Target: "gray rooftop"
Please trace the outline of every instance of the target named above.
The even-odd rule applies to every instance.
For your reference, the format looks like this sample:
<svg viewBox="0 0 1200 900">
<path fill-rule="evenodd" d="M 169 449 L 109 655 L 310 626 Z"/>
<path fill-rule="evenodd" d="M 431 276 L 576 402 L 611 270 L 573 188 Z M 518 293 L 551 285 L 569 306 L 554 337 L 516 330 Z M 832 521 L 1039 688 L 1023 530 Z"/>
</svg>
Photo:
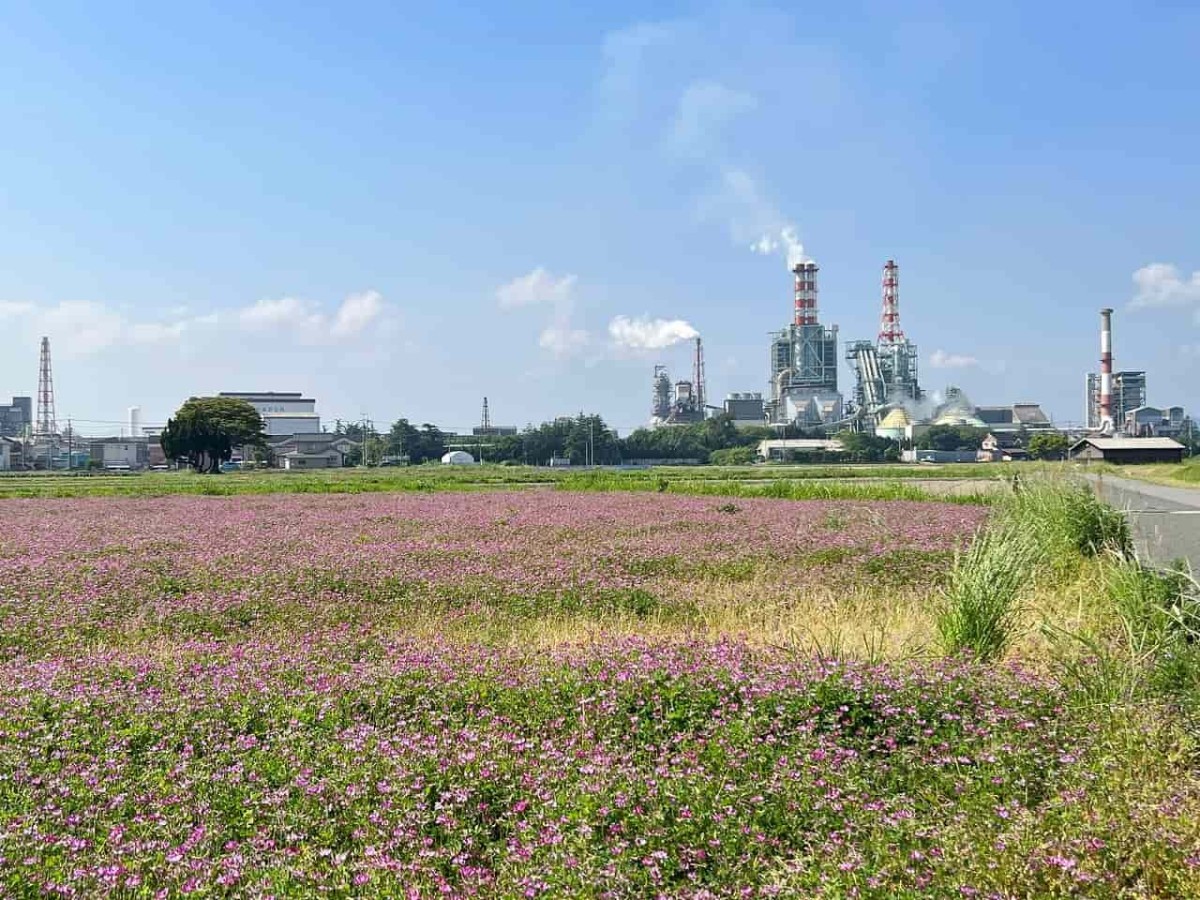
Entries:
<svg viewBox="0 0 1200 900">
<path fill-rule="evenodd" d="M 1074 446 L 1077 447 L 1084 443 L 1088 443 L 1101 450 L 1136 450 L 1141 449 L 1182 450 L 1185 446 L 1170 438 L 1161 437 L 1141 438 L 1116 438 L 1086 437 L 1077 442 Z"/>
</svg>

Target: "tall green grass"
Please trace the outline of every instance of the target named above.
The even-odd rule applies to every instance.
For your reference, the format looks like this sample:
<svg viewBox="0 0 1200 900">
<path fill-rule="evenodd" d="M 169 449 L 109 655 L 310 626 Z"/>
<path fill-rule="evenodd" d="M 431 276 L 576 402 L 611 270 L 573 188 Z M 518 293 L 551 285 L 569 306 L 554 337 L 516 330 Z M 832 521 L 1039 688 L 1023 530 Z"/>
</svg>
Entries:
<svg viewBox="0 0 1200 900">
<path fill-rule="evenodd" d="M 1001 657 L 1016 635 L 1016 627 L 1021 615 L 1020 599 L 1022 590 L 1029 580 L 1038 556 L 1028 534 L 1009 522 L 1001 522 L 980 532 L 966 550 L 957 557 L 938 602 L 936 624 L 944 649 L 951 654 L 969 652 L 982 661 L 987 662 Z"/>
<path fill-rule="evenodd" d="M 1046 629 L 1059 643 L 1057 658 L 1063 679 L 1076 695 L 1093 704 L 1118 705 L 1147 701 L 1166 701 L 1182 709 L 1195 734 L 1200 735 L 1200 585 L 1191 574 L 1180 569 L 1159 570 L 1135 558 L 1112 557 L 1104 568 L 1100 584 L 1101 605 L 1108 618 L 1097 627 L 1078 633 L 1069 633 L 1050 625 Z"/>
<path fill-rule="evenodd" d="M 1068 479 L 1039 478 L 1030 480 L 1018 486 L 999 507 L 999 517 L 1030 536 L 1044 559 L 1056 568 L 1070 570 L 1080 558 L 1091 557 L 1105 553 L 1114 553 L 1123 558 L 1132 555 L 1131 529 L 1125 515 L 1100 499 L 1088 484 Z"/>
<path fill-rule="evenodd" d="M 938 601 L 936 623 L 944 649 L 952 654 L 968 651 L 983 661 L 999 658 L 1015 638 L 1022 611 L 1022 598 L 1040 578 L 1063 581 L 1078 571 L 1082 559 L 1104 554 L 1123 561 L 1132 558 L 1130 528 L 1124 515 L 1102 501 L 1084 484 L 1063 478 L 1044 477 L 1013 485 L 1013 490 L 999 499 L 991 522 L 981 530 L 967 550 L 958 556 Z"/>
</svg>

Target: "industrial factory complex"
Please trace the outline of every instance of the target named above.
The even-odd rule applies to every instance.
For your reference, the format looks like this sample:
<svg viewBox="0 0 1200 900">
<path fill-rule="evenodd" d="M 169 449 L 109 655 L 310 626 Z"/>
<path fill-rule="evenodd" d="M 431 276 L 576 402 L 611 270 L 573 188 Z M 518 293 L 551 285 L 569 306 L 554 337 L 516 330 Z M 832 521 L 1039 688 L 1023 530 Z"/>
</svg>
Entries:
<svg viewBox="0 0 1200 900">
<path fill-rule="evenodd" d="M 652 428 L 691 424 L 713 414 L 725 413 L 736 425 L 789 427 L 806 432 L 821 431 L 829 437 L 847 431 L 865 433 L 897 442 L 910 460 L 1020 459 L 1026 455 L 1024 445 L 1033 434 L 1058 430 L 1037 402 L 1024 401 L 1002 406 L 976 406 L 954 386 L 932 396 L 920 385 L 917 344 L 908 337 L 901 325 L 898 264 L 889 259 L 882 269 L 880 326 L 875 340 L 852 340 L 839 348 L 839 327 L 821 321 L 817 265 L 809 260 L 793 266 L 793 318 L 783 329 L 769 333 L 768 392 L 729 393 L 722 408 L 706 405 L 702 342 L 696 337 L 692 381 L 672 382 L 665 366 L 655 366 L 653 378 Z M 1192 422 L 1180 405 L 1161 408 L 1148 405 L 1146 371 L 1112 371 L 1112 309 L 1101 310 L 1101 372 L 1086 375 L 1086 407 L 1083 428 L 1068 429 L 1077 442 L 1090 438 L 1112 441 L 1157 438 L 1159 449 L 1179 447 L 1175 439 L 1191 434 Z M 921 453 L 913 448 L 923 435 L 938 427 L 986 431 L 980 453 Z M 839 388 L 839 360 L 847 360 L 855 381 L 847 395 Z M 1098 453 L 1095 444 L 1087 444 L 1086 459 Z"/>
<path fill-rule="evenodd" d="M 650 429 L 695 426 L 717 415 L 738 428 L 769 429 L 758 450 L 765 460 L 802 459 L 805 453 L 837 454 L 839 437 L 849 432 L 885 440 L 904 460 L 920 462 L 1028 459 L 1036 435 L 1063 435 L 1054 440 L 1077 460 L 1167 461 L 1183 457 L 1184 441 L 1193 446 L 1193 424 L 1182 406 L 1149 406 L 1146 372 L 1134 369 L 1114 371 L 1113 309 L 1101 309 L 1100 371 L 1085 374 L 1084 418 L 1081 426 L 1058 428 L 1035 401 L 1022 401 L 1000 406 L 977 406 L 951 385 L 931 393 L 920 383 L 917 346 L 901 325 L 899 266 L 891 259 L 882 266 L 880 326 L 874 340 L 858 339 L 839 344 L 839 326 L 822 321 L 816 263 L 806 259 L 793 265 L 792 321 L 768 334 L 767 391 L 733 392 L 719 405 L 709 405 L 702 339 L 692 338 L 691 378 L 673 381 L 666 366 L 653 367 Z M 37 396 L 21 395 L 0 406 L 0 470 L 96 468 L 130 470 L 169 466 L 157 439 L 161 429 L 141 425 L 139 407 L 130 406 L 120 435 L 84 438 L 56 417 L 49 337 L 41 338 Z M 247 401 L 262 416 L 271 463 L 282 468 L 324 468 L 344 465 L 360 446 L 341 433 L 323 431 L 315 400 L 297 392 L 224 392 L 218 396 Z M 516 427 L 493 425 L 485 396 L 481 424 L 451 448 L 458 451 L 517 434 Z M 838 382 L 841 360 L 847 361 L 854 382 L 845 392 Z M 963 436 L 963 446 L 954 447 L 955 435 Z"/>
</svg>

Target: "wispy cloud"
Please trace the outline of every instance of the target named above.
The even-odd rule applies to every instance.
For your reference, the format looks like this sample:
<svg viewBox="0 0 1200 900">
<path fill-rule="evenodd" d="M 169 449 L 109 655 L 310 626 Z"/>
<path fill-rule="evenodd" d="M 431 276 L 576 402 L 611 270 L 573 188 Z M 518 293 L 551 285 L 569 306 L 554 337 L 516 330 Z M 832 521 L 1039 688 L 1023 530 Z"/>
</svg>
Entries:
<svg viewBox="0 0 1200 900">
<path fill-rule="evenodd" d="M 615 346 L 621 349 L 638 351 L 663 349 L 698 336 L 699 332 L 686 320 L 641 317 L 635 319 L 622 315 L 613 318 L 608 325 L 608 332 Z"/>
<path fill-rule="evenodd" d="M 717 81 L 701 80 L 687 85 L 678 101 L 676 111 L 667 133 L 667 147 L 673 151 L 686 157 L 703 158 L 719 152 L 719 142 L 726 128 L 739 116 L 757 107 L 757 99 L 749 93 L 731 88 Z"/>
<path fill-rule="evenodd" d="M 655 143 L 666 151 L 664 162 L 676 166 L 687 165 L 698 174 L 696 201 L 701 218 L 723 223 L 733 244 L 763 255 L 782 255 L 790 267 L 806 259 L 794 220 L 783 215 L 734 149 L 741 136 L 733 124 L 760 109 L 759 90 L 772 87 L 762 82 L 760 65 L 750 68 L 727 65 L 727 55 L 722 52 L 730 19 L 701 16 L 695 19 L 639 24 L 608 34 L 603 45 L 604 68 L 599 91 L 602 119 L 623 126 L 635 122 L 639 125 L 625 139 Z M 733 17 L 747 34 L 763 38 L 778 31 L 780 18 L 750 13 Z"/>
<path fill-rule="evenodd" d="M 590 336 L 586 330 L 573 327 L 568 319 L 554 321 L 543 329 L 539 335 L 538 346 L 549 352 L 558 359 L 573 355 L 590 344 Z"/>
<path fill-rule="evenodd" d="M 932 367 L 940 369 L 961 369 L 979 366 L 979 361 L 976 357 L 960 354 L 948 353 L 940 349 L 931 354 L 929 362 Z"/>
<path fill-rule="evenodd" d="M 667 21 L 655 22 L 646 21 L 633 24 L 606 34 L 601 48 L 603 71 L 597 90 L 597 102 L 600 115 L 611 125 L 627 125 L 637 114 L 640 103 L 643 74 L 648 60 L 655 48 L 667 46 L 676 41 L 682 29 L 681 23 Z"/>
<path fill-rule="evenodd" d="M 573 290 L 577 279 L 575 275 L 555 276 L 539 265 L 527 274 L 517 277 L 497 289 L 496 294 L 501 309 L 509 309 L 544 304 L 558 305 L 570 301 Z"/>
</svg>

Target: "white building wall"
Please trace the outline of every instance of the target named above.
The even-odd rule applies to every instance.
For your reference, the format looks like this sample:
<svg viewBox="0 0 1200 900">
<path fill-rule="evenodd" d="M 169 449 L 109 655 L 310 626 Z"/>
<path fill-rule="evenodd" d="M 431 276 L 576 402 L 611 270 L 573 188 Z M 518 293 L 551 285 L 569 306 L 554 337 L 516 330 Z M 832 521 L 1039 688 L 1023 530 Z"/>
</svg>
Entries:
<svg viewBox="0 0 1200 900">
<path fill-rule="evenodd" d="M 263 419 L 267 435 L 272 436 L 316 433 L 320 431 L 320 418 L 315 414 L 308 415 L 282 414 L 264 414 Z"/>
</svg>

